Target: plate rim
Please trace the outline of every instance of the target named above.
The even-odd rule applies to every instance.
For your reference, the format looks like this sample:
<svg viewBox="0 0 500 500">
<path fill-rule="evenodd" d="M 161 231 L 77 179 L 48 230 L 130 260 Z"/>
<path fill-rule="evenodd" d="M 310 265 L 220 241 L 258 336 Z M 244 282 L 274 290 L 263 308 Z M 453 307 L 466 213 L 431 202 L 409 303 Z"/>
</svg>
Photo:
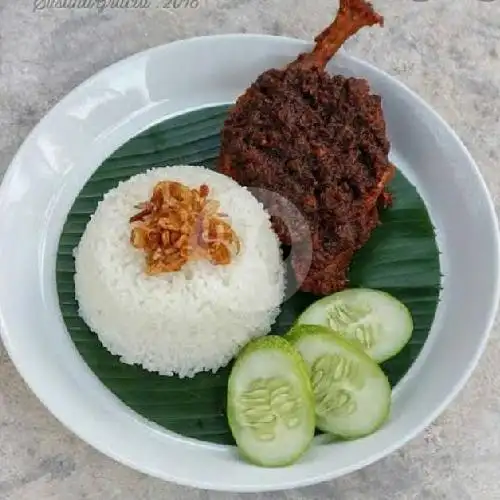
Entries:
<svg viewBox="0 0 500 500">
<path fill-rule="evenodd" d="M 361 468 L 373 463 L 395 451 L 419 434 L 445 410 L 459 394 L 471 376 L 484 352 L 494 323 L 500 298 L 500 282 L 497 256 L 494 270 L 496 285 L 492 299 L 493 305 L 489 309 L 487 328 L 482 332 L 474 357 L 470 360 L 468 368 L 447 396 L 424 421 L 402 440 L 393 444 L 347 470 L 320 477 L 310 477 L 306 479 L 289 480 L 283 483 L 261 489 L 248 485 L 242 487 L 214 488 L 204 483 L 198 483 L 196 479 L 185 481 L 164 474 L 160 475 L 140 466 L 137 462 L 131 463 L 118 454 L 112 454 L 106 447 L 82 437 L 77 428 L 72 423 L 60 418 L 55 410 L 45 402 L 45 397 L 41 397 L 32 387 L 23 370 L 19 368 L 22 363 L 18 353 L 11 343 L 11 339 L 15 336 L 8 333 L 4 319 L 3 307 L 0 302 L 0 332 L 6 351 L 17 370 L 30 389 L 54 417 L 81 439 L 101 452 L 117 461 L 146 474 L 187 486 L 223 491 L 254 492 L 273 491 L 310 485 L 329 480 Z M 15 173 L 14 166 L 30 137 L 43 127 L 49 116 L 57 113 L 74 93 L 88 86 L 108 72 L 111 73 L 126 62 L 133 63 L 134 59 L 138 59 L 152 53 L 170 48 L 176 45 L 198 42 L 202 40 L 231 39 L 279 40 L 284 43 L 302 44 L 304 48 L 311 45 L 310 41 L 292 37 L 248 33 L 242 34 L 231 33 L 216 35 L 207 35 L 182 39 L 150 48 L 121 59 L 96 72 L 71 90 L 50 109 L 27 135 L 9 164 L 0 186 L 0 206 L 3 206 L 3 194 L 8 188 Z M 500 239 L 498 221 L 492 197 L 479 168 L 472 156 L 454 129 L 419 95 L 392 75 L 364 60 L 341 51 L 343 58 L 350 60 L 386 78 L 409 94 L 416 102 L 436 119 L 458 146 L 473 169 L 478 179 L 494 225 L 493 243 L 498 255 L 500 251 Z"/>
</svg>

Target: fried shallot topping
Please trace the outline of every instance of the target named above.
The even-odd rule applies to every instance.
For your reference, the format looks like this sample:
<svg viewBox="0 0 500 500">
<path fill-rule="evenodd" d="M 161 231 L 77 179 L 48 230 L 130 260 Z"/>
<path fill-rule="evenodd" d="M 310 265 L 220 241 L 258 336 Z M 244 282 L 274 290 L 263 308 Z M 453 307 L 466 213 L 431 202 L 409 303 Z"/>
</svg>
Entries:
<svg viewBox="0 0 500 500">
<path fill-rule="evenodd" d="M 150 200 L 137 205 L 139 212 L 129 219 L 132 226 L 130 241 L 135 248 L 144 250 L 146 257 L 146 272 L 150 275 L 179 271 L 189 260 L 208 259 L 213 265 L 228 265 L 232 260 L 234 250 L 238 254 L 240 250 L 240 241 L 230 224 L 224 219 L 228 216 L 219 212 L 219 202 L 208 198 L 209 188 L 205 183 L 197 189 L 192 189 L 178 182 L 162 181 L 156 184 Z"/>
</svg>

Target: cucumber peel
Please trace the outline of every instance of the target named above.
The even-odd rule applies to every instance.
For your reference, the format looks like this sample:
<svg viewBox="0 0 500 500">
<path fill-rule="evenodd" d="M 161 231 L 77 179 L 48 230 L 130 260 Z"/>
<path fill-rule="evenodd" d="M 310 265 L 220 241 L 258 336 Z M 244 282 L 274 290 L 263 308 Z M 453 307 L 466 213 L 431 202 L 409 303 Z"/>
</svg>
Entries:
<svg viewBox="0 0 500 500">
<path fill-rule="evenodd" d="M 336 333 L 359 346 L 361 344 L 364 351 L 378 363 L 382 363 L 398 354 L 410 340 L 413 332 L 413 320 L 410 312 L 404 304 L 386 292 L 365 288 L 354 288 L 341 291 L 320 299 L 308 307 L 298 318 L 295 325 L 301 325 L 305 324 L 327 326 Z"/>
<path fill-rule="evenodd" d="M 392 391 L 389 381 L 379 365 L 366 354 L 348 341 L 324 326 L 312 325 L 301 325 L 293 327 L 286 337 L 300 352 L 308 367 L 315 399 L 316 425 L 321 431 L 346 439 L 354 439 L 363 437 L 373 433 L 383 425 L 389 416 L 392 402 Z"/>
<path fill-rule="evenodd" d="M 314 437 L 315 425 L 314 397 L 307 367 L 304 361 L 295 348 L 282 337 L 270 335 L 252 341 L 242 350 L 233 367 L 229 378 L 227 402 L 227 410 L 228 422 L 240 453 L 245 459 L 254 464 L 265 467 L 280 467 L 293 464 L 307 451 Z"/>
</svg>

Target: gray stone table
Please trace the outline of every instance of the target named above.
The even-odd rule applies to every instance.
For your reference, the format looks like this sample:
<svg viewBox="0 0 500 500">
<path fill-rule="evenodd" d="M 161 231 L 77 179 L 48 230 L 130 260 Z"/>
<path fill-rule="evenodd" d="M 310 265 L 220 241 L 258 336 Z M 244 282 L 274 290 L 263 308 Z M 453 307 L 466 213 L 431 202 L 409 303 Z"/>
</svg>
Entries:
<svg viewBox="0 0 500 500">
<path fill-rule="evenodd" d="M 497 326 L 481 363 L 465 390 L 433 426 L 398 452 L 365 470 L 327 484 L 289 492 L 247 496 L 203 492 L 168 484 L 137 473 L 99 454 L 62 427 L 27 389 L 0 345 L 0 500 L 72 500 L 241 499 L 245 498 L 272 499 L 393 500 L 414 499 L 500 499 L 500 330 Z M 135 52 L 176 39 L 213 33 L 254 32 L 310 38 L 328 22 L 337 5 L 331 0 L 202 0 L 200 9 L 179 9 L 109 10 L 99 14 L 92 10 L 34 9 L 48 2 L 28 0 L 0 0 L 0 174 L 5 170 L 14 153 L 32 127 L 65 94 L 96 71 Z M 476 159 L 499 207 L 500 191 L 500 1 L 471 0 L 378 0 L 375 5 L 386 16 L 386 29 L 361 32 L 346 48 L 401 79 L 431 104 L 456 129 Z"/>
</svg>

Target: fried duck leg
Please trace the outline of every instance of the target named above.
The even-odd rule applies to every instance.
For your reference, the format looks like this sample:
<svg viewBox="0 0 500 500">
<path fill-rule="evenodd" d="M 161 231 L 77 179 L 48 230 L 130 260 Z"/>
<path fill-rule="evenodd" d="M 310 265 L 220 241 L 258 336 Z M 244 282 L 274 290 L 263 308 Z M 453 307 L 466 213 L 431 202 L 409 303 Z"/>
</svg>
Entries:
<svg viewBox="0 0 500 500">
<path fill-rule="evenodd" d="M 221 135 L 221 150 L 218 169 L 244 186 L 261 189 L 262 201 L 271 213 L 274 228 L 283 244 L 300 248 L 306 238 L 312 241 L 312 262 L 296 251 L 292 263 L 302 290 L 318 294 L 327 294 L 343 289 L 347 284 L 347 271 L 354 253 L 364 245 L 379 222 L 379 209 L 392 203 L 390 194 L 384 189 L 394 174 L 394 166 L 388 161 L 389 147 L 380 96 L 371 94 L 367 80 L 328 74 L 325 67 L 344 42 L 363 27 L 383 23 L 383 18 L 364 0 L 340 0 L 340 7 L 332 24 L 316 37 L 313 51 L 302 54 L 285 68 L 268 70 L 261 75 L 237 101 L 225 122 Z M 278 200 L 283 198 L 296 207 L 304 217 L 291 217 Z"/>
<path fill-rule="evenodd" d="M 332 24 L 331 24 L 315 38 L 315 46 L 311 52 L 302 55 L 291 64 L 300 64 L 304 69 L 310 66 L 316 66 L 324 69 L 327 64 L 340 48 L 346 40 L 358 32 L 361 28 L 372 26 L 376 24 L 383 26 L 384 21 L 383 17 L 376 13 L 373 9 L 371 5 L 363 0 L 341 0 L 338 12 Z"/>
</svg>

